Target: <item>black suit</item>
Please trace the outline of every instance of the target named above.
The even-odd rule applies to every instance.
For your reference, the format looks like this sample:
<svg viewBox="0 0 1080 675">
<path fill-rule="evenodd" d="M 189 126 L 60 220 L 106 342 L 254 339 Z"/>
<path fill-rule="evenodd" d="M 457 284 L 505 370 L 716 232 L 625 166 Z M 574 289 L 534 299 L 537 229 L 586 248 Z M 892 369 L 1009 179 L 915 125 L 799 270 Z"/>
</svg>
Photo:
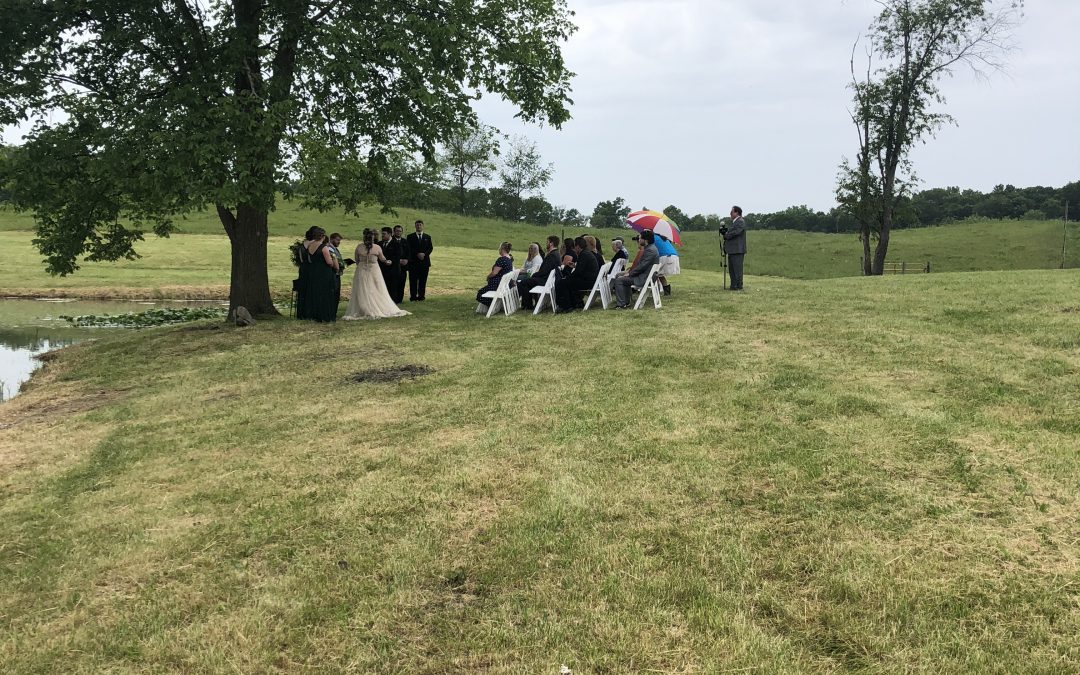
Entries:
<svg viewBox="0 0 1080 675">
<path fill-rule="evenodd" d="M 390 265 L 385 265 L 380 262 L 379 267 L 383 277 L 384 283 L 392 299 L 394 296 L 394 286 L 396 278 L 396 268 L 394 264 Z M 392 238 L 378 243 L 382 249 L 383 254 L 387 259 L 393 261 L 392 250 L 393 242 Z"/>
<path fill-rule="evenodd" d="M 391 261 L 388 274 L 389 280 L 387 290 L 395 304 L 403 303 L 406 268 L 400 264 L 400 260 L 408 258 L 408 250 L 404 240 L 399 238 L 392 238 L 387 244 L 383 255 Z"/>
<path fill-rule="evenodd" d="M 430 255 L 433 249 L 433 244 L 430 236 L 426 233 L 414 233 L 409 234 L 407 238 L 407 244 L 409 252 L 409 261 L 408 272 L 410 292 L 410 300 L 424 300 L 426 295 L 426 284 L 430 267 Z M 420 253 L 424 254 L 423 260 L 418 257 Z"/>
<path fill-rule="evenodd" d="M 574 271 L 567 277 L 556 282 L 556 299 L 560 308 L 564 310 L 570 310 L 575 308 L 581 299 L 581 294 L 589 292 L 594 284 L 599 271 L 596 255 L 584 250 L 578 254 Z"/>
<path fill-rule="evenodd" d="M 532 288 L 544 285 L 551 271 L 557 269 L 561 261 L 561 257 L 556 249 L 547 253 L 543 260 L 540 269 L 527 279 L 518 284 L 518 290 L 522 300 L 522 304 L 523 308 L 530 309 L 534 306 L 534 301 L 533 294 L 530 292 Z"/>
</svg>

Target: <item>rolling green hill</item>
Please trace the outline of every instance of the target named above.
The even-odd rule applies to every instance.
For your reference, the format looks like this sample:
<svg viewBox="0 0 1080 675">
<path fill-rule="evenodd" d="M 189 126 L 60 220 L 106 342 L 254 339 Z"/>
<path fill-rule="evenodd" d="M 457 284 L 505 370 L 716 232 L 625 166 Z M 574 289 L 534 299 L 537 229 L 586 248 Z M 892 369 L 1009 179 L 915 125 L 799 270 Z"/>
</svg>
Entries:
<svg viewBox="0 0 1080 675">
<path fill-rule="evenodd" d="M 200 213 L 181 221 L 180 233 L 165 241 L 150 235 L 137 248 L 143 259 L 113 263 L 88 263 L 76 274 L 63 280 L 46 276 L 37 262 L 41 257 L 30 247 L 32 218 L 0 209 L 0 291 L 17 293 L 39 287 L 46 290 L 94 288 L 108 295 L 108 288 L 124 289 L 116 294 L 129 296 L 148 283 L 152 288 L 169 287 L 171 295 L 187 295 L 179 287 L 208 290 L 217 296 L 228 282 L 228 243 L 214 214 Z M 542 241 L 548 233 L 570 236 L 585 232 L 599 236 L 610 250 L 610 239 L 628 231 L 550 228 L 449 214 L 399 209 L 396 215 L 382 213 L 375 207 L 364 209 L 358 217 L 308 211 L 286 202 L 270 216 L 270 261 L 272 285 L 276 294 L 286 294 L 293 271 L 288 262 L 287 245 L 313 224 L 346 235 L 345 248 L 352 249 L 363 228 L 402 224 L 410 232 L 413 220 L 423 218 L 437 245 L 434 274 L 456 278 L 468 273 L 461 281 L 447 279 L 447 288 L 458 289 L 482 285 L 478 282 L 501 240 L 511 240 L 520 260 L 530 241 Z M 983 221 L 893 232 L 889 259 L 920 266 L 929 261 L 934 272 L 1059 268 L 1061 262 L 1062 224 L 1054 221 Z M 861 247 L 855 236 L 787 231 L 751 231 L 746 266 L 747 275 L 809 279 L 858 276 Z M 681 252 L 684 269 L 718 271 L 721 263 L 717 233 L 687 232 Z M 1066 267 L 1080 267 L 1080 225 L 1070 225 Z M 452 260 L 453 269 L 439 266 L 440 260 Z"/>
</svg>

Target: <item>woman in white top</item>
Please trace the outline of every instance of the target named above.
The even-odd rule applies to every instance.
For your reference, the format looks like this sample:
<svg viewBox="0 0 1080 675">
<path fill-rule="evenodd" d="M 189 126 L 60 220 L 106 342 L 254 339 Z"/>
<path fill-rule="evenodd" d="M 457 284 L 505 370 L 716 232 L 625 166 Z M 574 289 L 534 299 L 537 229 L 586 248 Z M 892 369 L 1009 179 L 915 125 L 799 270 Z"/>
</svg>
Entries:
<svg viewBox="0 0 1080 675">
<path fill-rule="evenodd" d="M 363 242 L 357 246 L 355 253 L 356 269 L 353 280 L 351 293 L 344 319 L 372 319 L 405 316 L 410 312 L 399 309 L 390 297 L 378 263 L 387 261 L 380 246 L 374 243 L 375 235 L 374 230 L 364 229 Z"/>
<path fill-rule="evenodd" d="M 518 278 L 520 281 L 530 277 L 539 270 L 543 262 L 543 258 L 540 253 L 540 245 L 536 242 L 532 242 L 529 246 L 524 266 Z"/>
</svg>

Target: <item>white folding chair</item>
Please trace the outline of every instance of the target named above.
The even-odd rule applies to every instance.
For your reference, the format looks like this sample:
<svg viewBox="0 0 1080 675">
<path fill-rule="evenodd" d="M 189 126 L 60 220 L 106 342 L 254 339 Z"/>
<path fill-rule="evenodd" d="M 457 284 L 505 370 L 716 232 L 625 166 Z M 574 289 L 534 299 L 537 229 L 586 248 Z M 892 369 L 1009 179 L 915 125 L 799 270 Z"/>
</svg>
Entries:
<svg viewBox="0 0 1080 675">
<path fill-rule="evenodd" d="M 503 274 L 496 290 L 484 292 L 481 297 L 490 298 L 491 302 L 487 309 L 486 318 L 490 318 L 499 307 L 503 308 L 504 313 L 508 313 L 506 310 L 506 305 L 508 301 L 508 296 L 507 291 L 510 290 L 510 283 L 514 277 L 510 272 Z"/>
<path fill-rule="evenodd" d="M 600 268 L 593 286 L 584 305 L 583 311 L 588 310 L 596 294 L 600 292 L 602 306 L 607 310 L 609 303 L 601 289 L 609 283 L 607 279 L 609 270 L 612 266 L 612 262 L 607 262 Z"/>
<path fill-rule="evenodd" d="M 624 269 L 626 262 L 626 258 L 619 258 L 612 262 L 611 268 L 605 278 L 605 282 L 600 288 L 601 300 L 605 309 L 610 308 L 613 303 L 613 287 L 615 280 Z"/>
<path fill-rule="evenodd" d="M 512 314 L 520 309 L 520 295 L 516 284 L 521 270 L 516 269 L 511 272 L 511 280 L 507 287 L 503 305 L 504 313 L 508 316 Z"/>
<path fill-rule="evenodd" d="M 540 296 L 536 300 L 536 305 L 533 314 L 537 315 L 541 313 L 545 299 L 549 300 L 552 311 L 555 312 L 556 307 L 555 294 L 555 281 L 558 270 L 554 269 L 550 273 L 543 287 L 533 287 L 529 293 Z"/>
<path fill-rule="evenodd" d="M 639 295 L 633 309 L 637 310 L 642 308 L 646 298 L 651 292 L 654 308 L 662 308 L 661 294 L 659 286 L 659 280 L 656 278 L 660 265 L 654 263 L 639 293 Z"/>
</svg>

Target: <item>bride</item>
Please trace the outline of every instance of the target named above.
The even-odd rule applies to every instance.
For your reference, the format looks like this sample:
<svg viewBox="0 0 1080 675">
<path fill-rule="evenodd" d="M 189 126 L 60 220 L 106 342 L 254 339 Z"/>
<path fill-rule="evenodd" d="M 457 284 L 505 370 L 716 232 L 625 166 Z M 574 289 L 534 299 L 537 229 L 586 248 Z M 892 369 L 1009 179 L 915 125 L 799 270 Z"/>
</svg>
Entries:
<svg viewBox="0 0 1080 675">
<path fill-rule="evenodd" d="M 355 253 L 356 266 L 350 298 L 343 319 L 349 320 L 362 319 L 372 319 L 405 316 L 411 313 L 398 308 L 389 296 L 384 280 L 378 265 L 387 263 L 380 246 L 374 243 L 375 231 L 365 228 L 363 235 L 363 242 L 357 246 Z"/>
</svg>

